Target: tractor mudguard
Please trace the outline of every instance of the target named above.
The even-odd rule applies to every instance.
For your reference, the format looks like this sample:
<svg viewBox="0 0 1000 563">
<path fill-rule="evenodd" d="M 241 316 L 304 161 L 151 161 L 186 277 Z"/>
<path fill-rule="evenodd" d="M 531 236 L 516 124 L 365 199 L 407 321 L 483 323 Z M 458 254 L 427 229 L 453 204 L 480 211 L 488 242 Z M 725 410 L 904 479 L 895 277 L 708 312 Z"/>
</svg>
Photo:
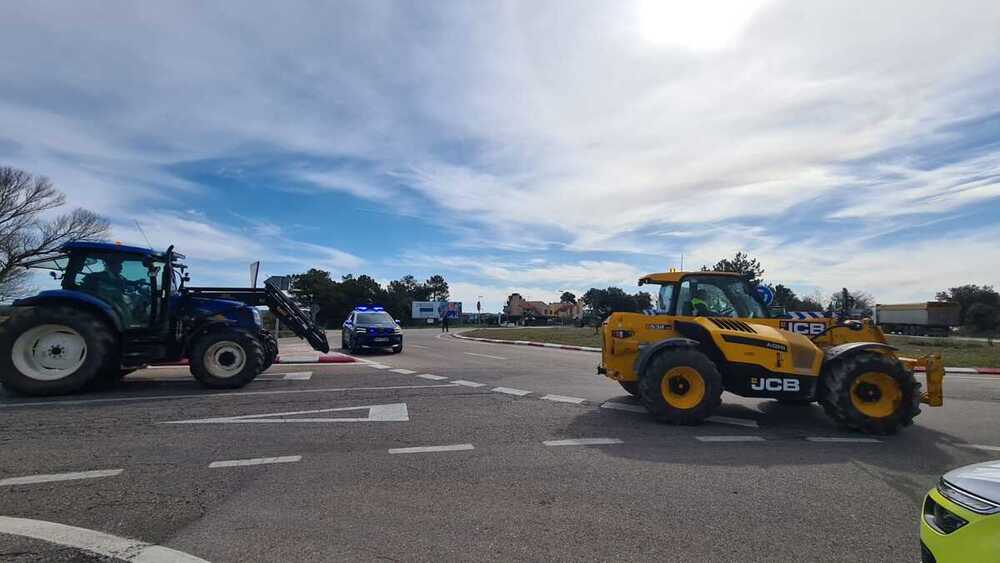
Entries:
<svg viewBox="0 0 1000 563">
<path fill-rule="evenodd" d="M 871 350 L 894 351 L 898 350 L 896 347 L 886 344 L 875 342 L 852 342 L 834 346 L 827 349 L 824 357 L 824 364 L 845 356 L 867 350 Z"/>
<path fill-rule="evenodd" d="M 641 347 L 635 362 L 635 369 L 634 373 L 638 375 L 642 374 L 649 363 L 661 350 L 677 348 L 692 348 L 697 349 L 701 343 L 692 339 L 680 337 L 669 338 L 646 346 Z"/>
<path fill-rule="evenodd" d="M 47 290 L 33 296 L 17 300 L 13 303 L 14 307 L 34 307 L 52 304 L 64 304 L 72 306 L 82 306 L 96 313 L 110 322 L 117 332 L 121 333 L 123 329 L 120 318 L 109 304 L 96 297 L 86 293 L 78 291 L 59 289 L 61 290 Z"/>
</svg>

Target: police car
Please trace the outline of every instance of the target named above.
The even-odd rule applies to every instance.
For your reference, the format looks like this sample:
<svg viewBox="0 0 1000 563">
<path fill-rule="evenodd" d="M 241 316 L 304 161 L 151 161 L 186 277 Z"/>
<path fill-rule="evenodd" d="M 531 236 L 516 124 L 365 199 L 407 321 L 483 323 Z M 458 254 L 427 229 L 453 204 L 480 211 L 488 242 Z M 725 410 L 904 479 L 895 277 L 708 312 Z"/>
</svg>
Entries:
<svg viewBox="0 0 1000 563">
<path fill-rule="evenodd" d="M 397 322 L 380 306 L 359 306 L 354 309 L 342 325 L 342 348 L 355 352 L 365 349 L 391 348 L 393 353 L 401 353 L 403 346 L 403 338 L 402 331 Z"/>
</svg>

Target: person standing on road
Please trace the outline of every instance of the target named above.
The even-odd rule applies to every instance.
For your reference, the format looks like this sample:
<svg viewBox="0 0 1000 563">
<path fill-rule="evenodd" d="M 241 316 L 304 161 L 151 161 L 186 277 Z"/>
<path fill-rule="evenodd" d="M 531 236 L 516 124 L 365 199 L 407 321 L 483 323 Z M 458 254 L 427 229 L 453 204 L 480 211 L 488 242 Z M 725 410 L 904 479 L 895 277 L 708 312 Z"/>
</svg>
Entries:
<svg viewBox="0 0 1000 563">
<path fill-rule="evenodd" d="M 449 332 L 449 316 L 446 312 L 442 318 L 442 332 Z"/>
</svg>

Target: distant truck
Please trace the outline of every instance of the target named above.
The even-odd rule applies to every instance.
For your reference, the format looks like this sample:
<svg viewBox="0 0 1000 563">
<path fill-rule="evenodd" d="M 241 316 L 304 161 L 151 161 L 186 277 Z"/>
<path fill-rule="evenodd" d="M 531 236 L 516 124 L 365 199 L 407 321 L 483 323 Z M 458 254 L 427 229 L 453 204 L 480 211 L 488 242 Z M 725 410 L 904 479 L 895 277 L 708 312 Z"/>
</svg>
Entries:
<svg viewBox="0 0 1000 563">
<path fill-rule="evenodd" d="M 877 304 L 874 311 L 875 315 L 875 321 L 885 333 L 895 333 L 907 335 L 934 336 L 949 336 L 951 327 L 960 325 L 960 304 L 951 302 L 934 302 L 902 304 Z"/>
</svg>

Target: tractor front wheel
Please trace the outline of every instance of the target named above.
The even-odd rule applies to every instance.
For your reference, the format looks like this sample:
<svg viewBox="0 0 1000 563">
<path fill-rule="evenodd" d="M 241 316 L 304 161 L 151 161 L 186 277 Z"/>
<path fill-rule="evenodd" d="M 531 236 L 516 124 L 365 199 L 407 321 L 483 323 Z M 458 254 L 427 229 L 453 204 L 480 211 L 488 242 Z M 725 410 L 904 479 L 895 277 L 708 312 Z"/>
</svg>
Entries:
<svg viewBox="0 0 1000 563">
<path fill-rule="evenodd" d="M 723 388 L 722 379 L 715 365 L 707 356 L 695 349 L 682 348 L 663 351 L 650 361 L 638 380 L 639 397 L 648 410 L 660 421 L 677 424 L 689 425 L 702 423 L 720 405 Z"/>
<path fill-rule="evenodd" d="M 117 342 L 114 332 L 102 319 L 87 311 L 67 306 L 42 306 L 18 311 L 0 328 L 0 382 L 8 389 L 27 395 L 54 395 L 71 393 L 80 390 L 106 370 L 118 369 Z"/>
<path fill-rule="evenodd" d="M 913 418 L 919 414 L 920 384 L 908 370 L 895 358 L 874 352 L 864 352 L 831 362 L 821 375 L 818 397 L 827 415 L 840 425 L 850 429 L 872 434 L 893 434 L 901 427 L 912 424 Z"/>
<path fill-rule="evenodd" d="M 200 337 L 193 345 L 189 356 L 191 373 L 201 384 L 209 388 L 226 389 L 240 388 L 254 380 L 263 370 L 266 362 L 264 349 L 259 340 L 246 331 L 230 329 L 212 330 Z"/>
</svg>

